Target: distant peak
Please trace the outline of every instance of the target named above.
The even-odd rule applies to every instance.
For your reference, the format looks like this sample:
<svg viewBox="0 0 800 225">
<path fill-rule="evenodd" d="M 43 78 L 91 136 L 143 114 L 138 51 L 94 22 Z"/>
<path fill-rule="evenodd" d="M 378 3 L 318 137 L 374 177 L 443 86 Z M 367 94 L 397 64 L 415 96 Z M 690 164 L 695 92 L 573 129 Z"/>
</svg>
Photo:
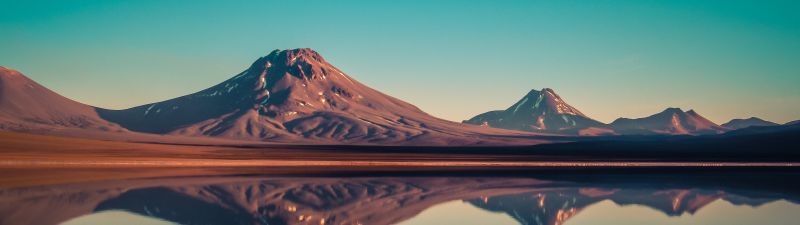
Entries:
<svg viewBox="0 0 800 225">
<path fill-rule="evenodd" d="M 558 104 L 565 104 L 561 98 L 558 94 L 556 94 L 554 90 L 550 88 L 542 88 L 541 90 L 533 89 L 530 90 L 527 95 L 522 99 L 531 99 L 535 101 L 533 102 L 536 102 L 547 101 L 545 102 L 553 101 Z M 534 104 L 532 101 L 532 103 L 529 104 Z"/>
<path fill-rule="evenodd" d="M 300 59 L 311 59 L 318 62 L 325 62 L 324 58 L 317 52 L 309 48 L 299 48 L 295 49 L 278 50 L 278 49 L 272 51 L 271 53 L 264 57 L 273 62 L 285 62 L 292 63 Z"/>
<path fill-rule="evenodd" d="M 663 112 L 664 113 L 681 113 L 685 112 L 680 108 L 674 107 L 668 107 L 670 108 L 666 108 Z"/>
<path fill-rule="evenodd" d="M 540 94 L 541 92 L 538 90 L 536 89 L 532 89 L 525 95 L 530 96 L 536 96 Z"/>
<path fill-rule="evenodd" d="M 754 117 L 750 117 L 745 119 L 733 119 L 737 121 L 741 121 L 758 122 L 766 122 L 773 123 L 757 117 L 752 116 Z"/>
<path fill-rule="evenodd" d="M 286 71 L 294 76 L 301 78 L 306 78 L 310 79 L 327 76 L 325 71 L 321 71 L 321 67 L 332 67 L 319 53 L 309 48 L 298 48 L 296 49 L 291 49 L 281 50 L 277 49 L 272 51 L 267 55 L 256 60 L 249 69 L 249 71 L 258 71 L 258 73 L 272 69 L 272 70 L 276 69 L 280 71 Z M 281 73 L 275 75 L 281 75 Z"/>
<path fill-rule="evenodd" d="M 283 51 L 293 55 L 303 55 L 320 56 L 320 54 L 312 49 L 310 48 L 298 48 L 294 49 L 290 49 L 284 50 Z"/>
<path fill-rule="evenodd" d="M 544 88 L 540 90 L 535 89 L 531 89 L 528 93 L 527 95 L 530 96 L 536 96 L 541 95 L 547 93 L 549 93 L 555 95 L 555 93 L 553 89 L 549 88 Z"/>
</svg>

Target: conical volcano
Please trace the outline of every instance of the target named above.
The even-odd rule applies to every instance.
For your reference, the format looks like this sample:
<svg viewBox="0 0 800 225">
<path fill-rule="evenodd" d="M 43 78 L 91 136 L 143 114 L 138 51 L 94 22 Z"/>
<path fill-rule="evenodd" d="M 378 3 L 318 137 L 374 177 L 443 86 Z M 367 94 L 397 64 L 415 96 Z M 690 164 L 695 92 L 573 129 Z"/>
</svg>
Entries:
<svg viewBox="0 0 800 225">
<path fill-rule="evenodd" d="M 107 110 L 100 113 L 104 118 L 122 125 L 130 130 L 149 133 L 207 136 L 255 140 L 275 140 L 330 143 L 358 143 L 362 142 L 410 144 L 418 143 L 431 144 L 464 144 L 480 142 L 488 135 L 509 132 L 460 124 L 433 117 L 410 104 L 363 85 L 329 63 L 318 53 L 310 49 L 276 50 L 257 60 L 246 70 L 219 84 L 196 93 L 161 102 L 144 105 L 124 110 Z"/>
<path fill-rule="evenodd" d="M 493 127 L 516 130 L 555 133 L 568 133 L 588 135 L 592 135 L 606 133 L 610 132 L 605 124 L 592 119 L 588 117 L 578 110 L 568 104 L 558 95 L 553 90 L 548 88 L 540 90 L 532 90 L 516 103 L 507 109 L 487 112 L 476 116 L 468 120 L 463 123 L 475 124 Z"/>
</svg>

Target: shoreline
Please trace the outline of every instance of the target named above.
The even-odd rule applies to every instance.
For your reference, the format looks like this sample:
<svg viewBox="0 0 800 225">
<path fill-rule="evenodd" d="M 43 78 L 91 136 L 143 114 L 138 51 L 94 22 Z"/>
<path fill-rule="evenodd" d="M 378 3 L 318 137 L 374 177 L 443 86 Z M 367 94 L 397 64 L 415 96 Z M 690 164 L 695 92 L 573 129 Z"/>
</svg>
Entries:
<svg viewBox="0 0 800 225">
<path fill-rule="evenodd" d="M 742 167 L 746 168 L 753 167 L 781 167 L 792 168 L 800 166 L 799 162 L 662 162 L 628 161 L 603 162 L 591 161 L 401 161 L 388 161 L 374 160 L 366 161 L 344 160 L 112 160 L 104 161 L 82 160 L 0 160 L 0 168 L 101 168 L 176 167 L 259 167 L 263 168 L 282 167 L 371 167 L 379 168 L 386 167 L 410 169 L 414 167 L 443 168 L 457 167 L 462 168 L 469 168 L 518 167 L 523 168 L 527 167 L 534 168 L 641 168 L 664 167 L 722 167 L 731 168 Z"/>
</svg>

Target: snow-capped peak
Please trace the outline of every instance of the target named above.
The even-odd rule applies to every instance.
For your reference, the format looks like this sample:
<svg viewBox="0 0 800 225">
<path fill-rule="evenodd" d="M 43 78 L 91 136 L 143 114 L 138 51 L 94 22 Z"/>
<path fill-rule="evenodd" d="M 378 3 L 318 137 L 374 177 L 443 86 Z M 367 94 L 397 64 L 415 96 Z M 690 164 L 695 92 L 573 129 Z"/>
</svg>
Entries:
<svg viewBox="0 0 800 225">
<path fill-rule="evenodd" d="M 586 116 L 578 110 L 565 102 L 553 89 L 548 88 L 544 88 L 540 90 L 535 89 L 531 90 L 521 99 L 510 107 L 505 110 L 488 112 L 477 116 L 465 121 L 465 123 L 478 124 L 488 124 L 489 126 L 520 130 L 527 130 L 551 132 L 580 132 L 580 130 L 591 127 L 598 128 L 606 127 L 605 125 Z"/>
<path fill-rule="evenodd" d="M 526 94 L 527 95 L 507 110 L 513 113 L 520 113 L 529 114 L 533 112 L 537 114 L 548 112 L 552 114 L 562 114 L 577 115 L 584 116 L 580 111 L 569 105 L 558 95 L 551 88 L 544 88 L 540 90 L 533 89 Z"/>
</svg>

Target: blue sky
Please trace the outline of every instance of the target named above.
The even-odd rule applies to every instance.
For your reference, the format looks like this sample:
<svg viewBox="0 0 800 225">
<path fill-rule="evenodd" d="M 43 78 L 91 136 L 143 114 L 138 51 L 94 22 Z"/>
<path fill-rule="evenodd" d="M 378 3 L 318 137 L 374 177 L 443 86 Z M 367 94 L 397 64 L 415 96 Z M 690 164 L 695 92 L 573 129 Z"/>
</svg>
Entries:
<svg viewBox="0 0 800 225">
<path fill-rule="evenodd" d="M 673 106 L 695 110 L 716 122 L 752 116 L 780 122 L 800 119 L 800 12 L 800 4 L 793 1 L 550 1 L 230 1 L 223 2 L 185 1 L 0 1 L 0 65 L 17 69 L 46 86 L 66 96 L 88 104 L 110 108 L 125 108 L 191 93 L 221 82 L 246 68 L 252 61 L 274 49 L 308 47 L 317 50 L 330 62 L 367 85 L 412 103 L 435 116 L 458 121 L 489 110 L 507 108 L 531 89 L 552 88 L 568 102 L 593 118 L 607 122 L 619 117 L 643 117 Z"/>
</svg>

